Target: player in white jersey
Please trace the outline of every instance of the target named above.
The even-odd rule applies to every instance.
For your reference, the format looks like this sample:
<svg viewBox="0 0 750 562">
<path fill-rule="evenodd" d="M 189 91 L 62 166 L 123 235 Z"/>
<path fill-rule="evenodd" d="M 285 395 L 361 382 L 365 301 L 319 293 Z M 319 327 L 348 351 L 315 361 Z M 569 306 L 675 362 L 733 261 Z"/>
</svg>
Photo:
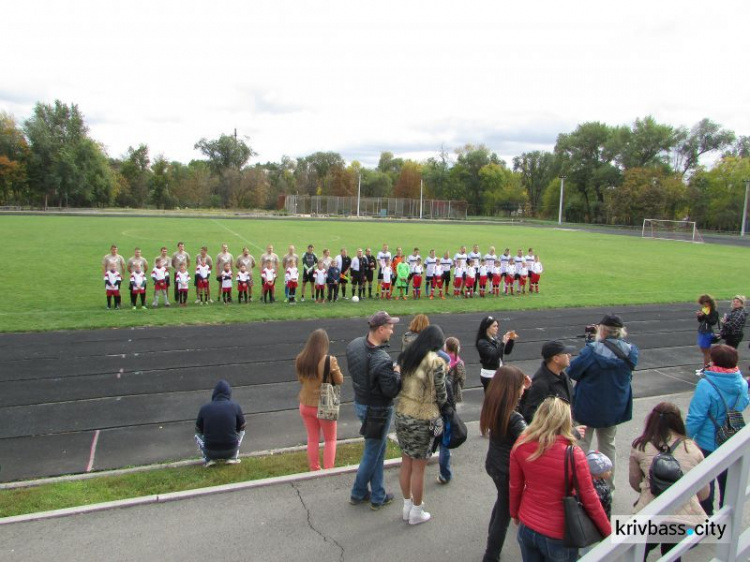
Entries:
<svg viewBox="0 0 750 562">
<path fill-rule="evenodd" d="M 513 261 L 517 268 L 521 263 L 525 262 L 524 261 L 523 251 L 522 249 L 518 249 L 517 254 L 513 257 Z"/>
<path fill-rule="evenodd" d="M 172 254 L 171 263 L 173 269 L 175 273 L 174 299 L 179 302 L 180 296 L 176 278 L 180 268 L 181 264 L 185 264 L 188 269 L 190 266 L 191 258 L 189 254 L 185 251 L 185 247 L 184 243 L 180 241 L 177 245 L 177 251 Z"/>
<path fill-rule="evenodd" d="M 498 259 L 495 263 L 494 268 L 492 272 L 492 292 L 495 296 L 499 296 L 500 292 L 500 288 L 502 277 L 502 267 L 501 263 Z"/>
<path fill-rule="evenodd" d="M 107 304 L 107 309 L 111 309 L 112 305 L 112 299 L 114 299 L 114 308 L 119 310 L 120 308 L 121 299 L 120 288 L 122 280 L 122 276 L 118 270 L 116 264 L 112 263 L 109 270 L 105 272 L 104 276 Z"/>
<path fill-rule="evenodd" d="M 205 305 L 209 303 L 210 299 L 210 282 L 211 268 L 206 259 L 211 256 L 201 257 L 199 255 L 195 275 L 195 281 L 198 293 L 198 302 Z"/>
<path fill-rule="evenodd" d="M 453 274 L 454 298 L 461 296 L 463 288 L 465 276 L 466 271 L 465 260 L 461 259 L 457 259 Z"/>
<path fill-rule="evenodd" d="M 391 287 L 393 275 L 394 273 L 390 263 L 390 258 L 386 257 L 384 265 L 381 269 L 381 273 L 382 277 L 380 285 L 381 289 L 380 298 L 385 298 L 390 300 L 391 296 Z"/>
<path fill-rule="evenodd" d="M 139 296 L 142 309 L 146 310 L 147 308 L 145 304 L 147 280 L 145 270 L 141 268 L 140 264 L 136 263 L 132 272 L 130 275 L 130 288 L 131 304 L 134 311 L 137 307 L 137 301 Z"/>
<path fill-rule="evenodd" d="M 534 261 L 531 271 L 530 286 L 530 292 L 539 293 L 539 282 L 541 275 L 543 271 L 543 267 L 541 261 L 539 261 L 539 257 L 535 254 Z"/>
<path fill-rule="evenodd" d="M 238 304 L 244 301 L 247 305 L 249 301 L 249 290 L 251 279 L 251 274 L 247 271 L 247 266 L 243 264 L 239 266 L 239 271 L 236 278 L 237 284 Z"/>
<path fill-rule="evenodd" d="M 288 266 L 285 272 L 285 284 L 288 291 L 288 297 L 290 304 L 296 304 L 296 291 L 298 284 L 299 272 L 296 266 L 296 260 L 292 259 L 287 261 Z"/>
<path fill-rule="evenodd" d="M 221 284 L 221 290 L 222 300 L 225 305 L 231 303 L 232 299 L 231 293 L 233 284 L 233 276 L 231 268 L 231 262 L 225 262 L 223 270 L 218 274 Z"/>
<path fill-rule="evenodd" d="M 422 265 L 421 258 L 418 258 L 412 270 L 413 299 L 417 299 L 421 298 L 422 284 L 424 268 Z"/>
<path fill-rule="evenodd" d="M 412 254 L 408 255 L 406 259 L 409 266 L 409 274 L 407 279 L 406 292 L 407 297 L 409 293 L 409 285 L 412 280 L 414 273 L 413 273 L 417 260 L 421 261 L 421 256 L 419 253 L 419 248 L 415 247 Z"/>
<path fill-rule="evenodd" d="M 465 267 L 464 297 L 469 298 L 473 298 L 474 294 L 474 288 L 477 282 L 477 271 L 471 264 Z"/>
<path fill-rule="evenodd" d="M 504 282 L 507 274 L 507 268 L 512 259 L 511 257 L 509 248 L 506 248 L 504 252 L 500 257 L 501 269 L 501 277 Z"/>
<path fill-rule="evenodd" d="M 190 276 L 187 270 L 187 263 L 183 262 L 179 264 L 179 269 L 175 277 L 175 279 L 178 295 L 178 300 L 179 306 L 184 307 L 186 306 L 188 293 L 189 292 Z"/>
<path fill-rule="evenodd" d="M 476 294 L 478 282 L 478 270 L 482 256 L 478 245 L 474 244 L 471 252 L 468 253 L 467 264 L 467 268 L 471 266 L 474 270 L 474 285 L 472 288 L 472 292 Z"/>
<path fill-rule="evenodd" d="M 277 269 L 270 258 L 265 261 L 265 267 L 260 274 L 263 281 L 263 303 L 274 303 L 275 301 L 274 292 L 277 273 Z"/>
<path fill-rule="evenodd" d="M 152 280 L 154 281 L 154 299 L 152 303 L 152 308 L 156 308 L 158 305 L 159 297 L 163 296 L 165 308 L 170 306 L 168 298 L 168 286 L 169 274 L 165 265 L 165 263 L 170 263 L 170 258 L 167 256 L 163 258 L 159 257 L 155 258 L 155 265 L 151 273 Z"/>
<path fill-rule="evenodd" d="M 392 255 L 388 248 L 388 244 L 383 244 L 382 249 L 376 256 L 378 264 L 378 269 L 376 291 L 376 296 L 379 296 L 381 293 L 381 285 L 383 277 L 382 270 L 385 265 L 386 257 L 390 263 Z"/>
<path fill-rule="evenodd" d="M 430 249 L 428 257 L 424 261 L 426 283 L 425 281 L 425 294 L 429 296 L 430 300 L 434 298 L 434 280 L 439 263 L 434 249 Z"/>
<path fill-rule="evenodd" d="M 327 269 L 322 259 L 322 258 L 318 261 L 318 265 L 314 272 L 315 297 L 316 303 L 325 303 L 325 291 L 327 275 Z"/>
<path fill-rule="evenodd" d="M 534 259 L 534 255 L 533 248 L 529 248 L 527 253 L 524 257 L 524 261 L 526 266 L 530 273 L 533 267 Z"/>
<path fill-rule="evenodd" d="M 480 259 L 480 265 L 478 271 L 478 285 L 480 297 L 484 298 L 488 280 L 488 275 L 489 269 L 486 262 L 485 258 Z"/>
<path fill-rule="evenodd" d="M 504 280 L 504 294 L 507 295 L 509 290 L 511 295 L 515 294 L 514 293 L 514 285 L 516 273 L 516 267 L 512 261 L 507 264 Z"/>
<path fill-rule="evenodd" d="M 494 271 L 495 264 L 499 259 L 495 251 L 495 246 L 490 246 L 488 253 L 484 257 L 485 263 L 488 269 L 488 276 Z"/>
<path fill-rule="evenodd" d="M 528 277 L 529 272 L 525 262 L 522 262 L 519 267 L 517 272 L 518 278 L 518 292 L 521 294 L 526 294 L 526 284 Z"/>
</svg>

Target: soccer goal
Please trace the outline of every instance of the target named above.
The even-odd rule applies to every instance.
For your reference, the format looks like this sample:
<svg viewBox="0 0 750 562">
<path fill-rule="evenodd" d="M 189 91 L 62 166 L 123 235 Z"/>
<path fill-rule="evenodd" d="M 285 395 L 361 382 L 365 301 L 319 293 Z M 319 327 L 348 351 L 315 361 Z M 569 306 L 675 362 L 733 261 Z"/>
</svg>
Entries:
<svg viewBox="0 0 750 562">
<path fill-rule="evenodd" d="M 690 221 L 680 221 L 653 219 L 644 219 L 642 230 L 642 238 L 648 238 L 703 243 L 703 239 L 694 222 Z"/>
</svg>

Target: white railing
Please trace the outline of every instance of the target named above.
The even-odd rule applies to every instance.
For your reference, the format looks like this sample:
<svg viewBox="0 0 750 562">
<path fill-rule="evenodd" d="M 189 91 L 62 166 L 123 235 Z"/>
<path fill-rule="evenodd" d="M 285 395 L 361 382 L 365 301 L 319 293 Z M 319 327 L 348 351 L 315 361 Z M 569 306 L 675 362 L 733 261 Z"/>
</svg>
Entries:
<svg viewBox="0 0 750 562">
<path fill-rule="evenodd" d="M 636 514 L 628 521 L 646 525 L 654 517 L 672 514 L 707 484 L 713 480 L 724 470 L 728 470 L 724 504 L 709 520 L 714 523 L 727 525 L 725 537 L 715 544 L 714 561 L 727 562 L 746 560 L 750 557 L 750 529 L 743 529 L 742 523 L 744 506 L 750 495 L 748 487 L 748 474 L 750 470 L 750 425 L 746 427 L 686 474 L 675 484 Z M 644 557 L 646 543 L 614 543 L 610 536 L 580 560 L 587 562 L 605 560 L 612 562 L 618 560 L 641 562 Z M 701 536 L 695 534 L 684 539 L 658 561 L 672 562 L 702 540 Z M 715 489 L 718 498 L 718 482 Z"/>
</svg>

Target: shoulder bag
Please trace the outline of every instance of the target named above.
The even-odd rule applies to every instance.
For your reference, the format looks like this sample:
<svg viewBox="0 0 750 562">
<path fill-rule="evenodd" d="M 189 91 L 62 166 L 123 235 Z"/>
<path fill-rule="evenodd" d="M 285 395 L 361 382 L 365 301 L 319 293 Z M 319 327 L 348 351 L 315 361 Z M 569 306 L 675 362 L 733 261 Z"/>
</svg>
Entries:
<svg viewBox="0 0 750 562">
<path fill-rule="evenodd" d="M 724 424 L 720 426 L 714 417 L 708 411 L 708 415 L 715 427 L 715 438 L 717 446 L 721 445 L 745 426 L 745 422 L 742 413 L 735 409 L 740 396 L 738 395 L 731 409 L 727 403 L 718 387 L 708 378 L 703 377 L 717 392 L 725 408 L 726 414 L 726 418 Z"/>
<path fill-rule="evenodd" d="M 323 379 L 320 388 L 320 393 L 318 405 L 317 418 L 325 420 L 334 421 L 338 420 L 340 407 L 340 396 L 341 386 L 332 383 L 330 375 L 330 356 L 326 356 Z"/>
<path fill-rule="evenodd" d="M 629 367 L 631 371 L 635 369 L 635 366 L 628 356 L 615 344 L 608 340 L 602 340 L 602 344 L 609 349 L 619 358 L 623 360 Z"/>
<path fill-rule="evenodd" d="M 602 536 L 598 529 L 589 516 L 580 500 L 580 493 L 577 478 L 574 457 L 574 445 L 569 445 L 566 450 L 564 475 L 565 479 L 565 497 L 563 498 L 564 520 L 565 525 L 563 542 L 565 547 L 574 548 L 583 548 L 602 540 Z M 568 485 L 568 468 L 570 464 L 572 479 L 572 487 Z"/>
</svg>

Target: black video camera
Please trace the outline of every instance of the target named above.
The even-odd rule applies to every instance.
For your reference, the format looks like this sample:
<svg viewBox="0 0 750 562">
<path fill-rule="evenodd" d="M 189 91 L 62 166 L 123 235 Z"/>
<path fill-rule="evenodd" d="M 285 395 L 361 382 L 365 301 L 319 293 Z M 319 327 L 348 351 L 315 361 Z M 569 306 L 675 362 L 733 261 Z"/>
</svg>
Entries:
<svg viewBox="0 0 750 562">
<path fill-rule="evenodd" d="M 587 344 L 595 341 L 598 330 L 598 325 L 594 324 L 590 324 L 585 327 L 584 334 L 585 343 Z"/>
</svg>

